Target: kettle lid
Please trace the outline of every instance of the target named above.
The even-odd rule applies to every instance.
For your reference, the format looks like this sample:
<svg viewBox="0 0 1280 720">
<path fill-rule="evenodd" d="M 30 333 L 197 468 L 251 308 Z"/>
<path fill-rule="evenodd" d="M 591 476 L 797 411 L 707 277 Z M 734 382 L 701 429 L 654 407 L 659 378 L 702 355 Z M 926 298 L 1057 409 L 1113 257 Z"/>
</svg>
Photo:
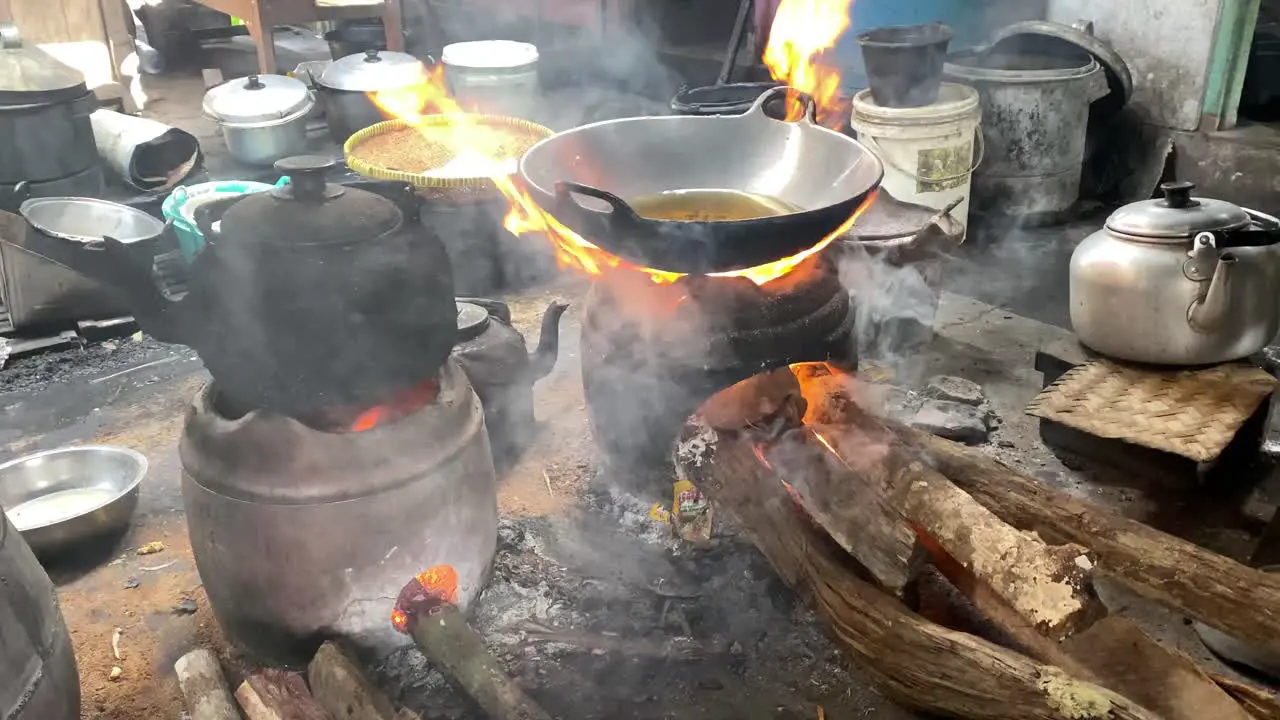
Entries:
<svg viewBox="0 0 1280 720">
<path fill-rule="evenodd" d="M 1189 182 L 1171 182 L 1160 185 L 1164 198 L 1131 203 L 1117 210 L 1107 219 L 1106 228 L 1114 232 L 1155 240 L 1182 241 L 1200 232 L 1230 230 L 1247 227 L 1253 220 L 1243 208 L 1229 202 L 1192 196 L 1195 185 Z"/>
<path fill-rule="evenodd" d="M 480 336 L 487 329 L 490 319 L 490 314 L 488 310 L 476 304 L 464 302 L 457 302 L 457 326 L 459 333 L 459 342 L 470 340 Z"/>
<path fill-rule="evenodd" d="M 397 229 L 404 221 L 403 214 L 394 202 L 373 192 L 326 183 L 325 173 L 337 164 L 332 158 L 323 156 L 297 156 L 276 161 L 275 169 L 290 181 L 268 191 L 244 195 L 228 209 L 222 220 L 221 235 L 243 239 L 252 238 L 261 244 L 301 247 L 355 242 L 381 237 Z"/>
</svg>

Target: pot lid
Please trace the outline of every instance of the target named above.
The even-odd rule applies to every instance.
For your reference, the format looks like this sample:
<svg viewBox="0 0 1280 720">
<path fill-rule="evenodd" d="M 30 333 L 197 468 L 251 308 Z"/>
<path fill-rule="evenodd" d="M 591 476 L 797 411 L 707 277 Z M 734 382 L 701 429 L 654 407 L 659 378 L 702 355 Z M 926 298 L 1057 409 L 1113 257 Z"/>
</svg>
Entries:
<svg viewBox="0 0 1280 720">
<path fill-rule="evenodd" d="M 1111 93 L 1095 102 L 1093 114 L 1111 114 L 1125 106 L 1133 94 L 1134 84 L 1129 66 L 1114 48 L 1093 35 L 1093 23 L 1081 21 L 1071 26 L 1054 22 L 1034 20 L 1010 24 L 996 33 L 989 47 L 993 48 L 1003 41 L 1019 36 L 1034 35 L 1041 40 L 1048 39 L 1049 43 L 1037 43 L 1037 49 L 1050 53 L 1057 47 L 1071 46 L 1084 51 L 1093 56 L 1105 72 Z"/>
<path fill-rule="evenodd" d="M 850 234 L 852 239 L 860 241 L 880 241 L 911 237 L 931 222 L 938 211 L 921 205 L 901 201 L 895 198 L 886 190 L 882 188 L 876 200 L 858 217 Z"/>
<path fill-rule="evenodd" d="M 83 74 L 62 62 L 43 50 L 35 47 L 27 48 L 0 49 L 0 105 L 19 105 L 67 101 L 82 97 L 89 92 Z"/>
<path fill-rule="evenodd" d="M 508 68 L 525 66 L 538 62 L 539 52 L 536 46 L 528 43 L 505 40 L 487 40 L 454 43 L 444 46 L 440 62 L 457 67 L 478 68 Z"/>
<path fill-rule="evenodd" d="M 326 183 L 325 174 L 337 164 L 333 158 L 322 156 L 297 156 L 275 162 L 276 171 L 289 178 L 289 182 L 264 192 L 246 194 L 229 206 L 222 218 L 221 235 L 234 239 L 236 246 L 287 245 L 297 248 L 343 243 L 352 245 L 381 237 L 397 229 L 403 222 L 403 215 L 394 202 L 370 191 Z"/>
<path fill-rule="evenodd" d="M 265 123 L 289 117 L 309 107 L 314 101 L 305 84 L 297 79 L 279 75 L 251 75 L 246 78 L 230 80 L 209 90 L 204 97 L 203 108 L 205 114 L 222 123 L 238 124 Z"/>
<path fill-rule="evenodd" d="M 1107 220 L 1106 227 L 1111 231 L 1144 238 L 1163 239 L 1181 242 L 1199 232 L 1238 229 L 1250 224 L 1253 220 L 1245 210 L 1229 202 L 1190 196 L 1195 184 L 1188 182 L 1162 183 L 1163 198 L 1132 203 L 1117 210 Z"/>
<path fill-rule="evenodd" d="M 488 310 L 476 304 L 464 302 L 457 302 L 457 325 L 459 333 L 459 342 L 468 341 L 480 336 L 488 327 L 490 316 Z"/>
<path fill-rule="evenodd" d="M 335 61 L 327 67 L 318 80 L 320 85 L 335 90 L 369 92 L 409 87 L 423 82 L 426 75 L 425 65 L 412 55 L 393 51 L 372 49 L 363 53 L 350 55 Z"/>
</svg>

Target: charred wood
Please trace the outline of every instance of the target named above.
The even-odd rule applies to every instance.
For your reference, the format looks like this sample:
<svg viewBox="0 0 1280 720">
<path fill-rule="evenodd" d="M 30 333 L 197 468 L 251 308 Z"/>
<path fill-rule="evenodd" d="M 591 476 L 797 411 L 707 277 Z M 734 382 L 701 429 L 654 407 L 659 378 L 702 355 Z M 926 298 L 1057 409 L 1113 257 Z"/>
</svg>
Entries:
<svg viewBox="0 0 1280 720">
<path fill-rule="evenodd" d="M 1159 717 L 1125 697 L 977 637 L 938 626 L 909 611 L 901 602 L 859 578 L 842 550 L 823 532 L 798 512 L 793 499 L 755 454 L 753 443 L 730 432 L 717 433 L 705 425 L 689 428 L 676 458 L 677 468 L 722 508 L 738 518 L 778 574 L 789 586 L 808 598 L 829 623 L 837 641 L 864 673 L 887 695 L 906 706 L 947 716 L 995 720 L 1155 719 Z M 689 452 L 690 438 L 697 435 L 700 452 L 695 456 Z"/>
</svg>

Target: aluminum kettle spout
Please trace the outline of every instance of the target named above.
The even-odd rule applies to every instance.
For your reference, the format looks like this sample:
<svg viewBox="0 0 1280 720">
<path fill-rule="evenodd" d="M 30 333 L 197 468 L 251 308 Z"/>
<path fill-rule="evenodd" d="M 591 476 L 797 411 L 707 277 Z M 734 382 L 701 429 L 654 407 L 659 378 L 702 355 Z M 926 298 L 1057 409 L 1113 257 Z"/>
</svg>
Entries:
<svg viewBox="0 0 1280 720">
<path fill-rule="evenodd" d="M 551 302 L 544 313 L 541 323 L 540 336 L 536 350 L 530 356 L 529 370 L 531 382 L 541 379 L 550 373 L 558 359 L 559 339 L 559 325 L 561 318 L 570 305 L 566 302 L 558 299 Z"/>
<path fill-rule="evenodd" d="M 1228 251 L 1219 254 L 1211 234 L 1203 233 L 1195 239 L 1196 245 L 1185 268 L 1185 273 L 1189 279 L 1197 281 L 1197 295 L 1187 308 L 1187 320 L 1190 327 L 1199 333 L 1210 333 L 1219 330 L 1230 312 L 1231 292 L 1237 258 L 1235 254 Z M 1216 259 L 1210 272 L 1205 272 L 1215 255 Z"/>
</svg>

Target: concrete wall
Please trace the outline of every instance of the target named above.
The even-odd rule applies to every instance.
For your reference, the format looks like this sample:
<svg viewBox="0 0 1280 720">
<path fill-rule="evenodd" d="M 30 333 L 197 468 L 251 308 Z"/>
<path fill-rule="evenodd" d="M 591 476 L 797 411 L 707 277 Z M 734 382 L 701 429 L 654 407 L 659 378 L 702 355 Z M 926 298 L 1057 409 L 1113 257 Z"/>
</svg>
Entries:
<svg viewBox="0 0 1280 720">
<path fill-rule="evenodd" d="M 1070 24 L 1081 18 L 1095 22 L 1095 34 L 1112 45 L 1127 60 L 1134 77 L 1135 90 L 1132 106 L 1146 122 L 1174 129 L 1196 130 L 1200 123 L 1221 0 L 1152 0 L 1144 3 L 1131 0 L 1048 0 L 1047 15 L 1048 20 Z"/>
</svg>

